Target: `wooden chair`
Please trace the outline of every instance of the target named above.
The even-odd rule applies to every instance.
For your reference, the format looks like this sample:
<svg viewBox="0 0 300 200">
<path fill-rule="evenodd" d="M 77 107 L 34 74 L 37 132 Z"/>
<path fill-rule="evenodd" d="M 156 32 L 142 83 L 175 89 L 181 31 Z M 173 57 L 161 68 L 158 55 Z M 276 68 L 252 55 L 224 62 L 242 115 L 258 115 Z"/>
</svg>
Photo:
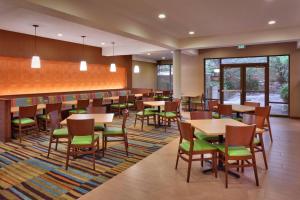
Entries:
<svg viewBox="0 0 300 200">
<path fill-rule="evenodd" d="M 187 97 L 181 97 L 181 104 L 182 110 L 187 111 L 188 110 L 189 102 Z"/>
<path fill-rule="evenodd" d="M 136 121 L 139 120 L 140 120 L 142 124 L 141 127 L 141 131 L 143 131 L 144 121 L 147 120 L 147 125 L 149 125 L 149 121 L 150 117 L 152 117 L 154 122 L 154 125 L 156 125 L 156 113 L 151 110 L 147 109 L 145 109 L 144 104 L 144 102 L 140 100 L 137 100 L 136 102 L 137 112 L 135 118 L 134 128 L 135 126 L 136 128 Z"/>
<path fill-rule="evenodd" d="M 168 126 L 171 122 L 177 122 L 178 118 L 177 111 L 178 107 L 178 103 L 176 102 L 165 102 L 165 109 L 164 111 L 159 113 L 158 115 L 164 124 L 165 128 L 165 132 L 166 132 L 167 124 L 168 122 Z"/>
<path fill-rule="evenodd" d="M 217 158 L 217 148 L 213 145 L 203 140 L 199 140 L 199 139 L 194 140 L 193 133 L 193 129 L 190 123 L 182 122 L 178 122 L 178 126 L 180 134 L 180 138 L 176 162 L 175 169 L 177 169 L 179 158 L 183 159 L 184 161 L 188 162 L 188 168 L 187 177 L 186 181 L 189 182 L 191 169 L 192 161 L 199 161 L 203 162 L 205 160 L 211 160 L 212 162 L 212 167 L 216 178 L 217 176 L 217 171 L 216 166 L 217 166 L 216 162 Z M 210 154 L 213 156 L 209 158 L 204 158 L 204 154 Z M 201 157 L 199 158 L 193 158 L 194 155 L 201 155 Z"/>
<path fill-rule="evenodd" d="M 95 171 L 95 154 L 98 149 L 99 151 L 99 135 L 95 135 L 94 132 L 94 119 L 84 119 L 80 120 L 76 119 L 67 119 L 68 132 L 69 134 L 67 153 L 66 166 L 66 170 L 68 169 L 69 163 L 69 158 L 71 154 L 74 158 L 78 155 L 91 154 L 93 155 L 93 168 Z"/>
<path fill-rule="evenodd" d="M 254 143 L 255 152 L 261 152 L 263 156 L 265 167 L 267 169 L 268 169 L 268 165 L 266 155 L 264 144 L 263 136 L 264 132 L 263 129 L 264 131 L 265 118 L 261 116 L 259 116 L 248 114 L 243 114 L 243 123 L 250 125 L 255 124 L 257 128 L 263 130 L 260 132 L 261 131 L 256 131 L 256 132 L 253 143 Z"/>
<path fill-rule="evenodd" d="M 158 95 L 158 99 L 164 101 L 170 101 L 171 99 L 171 92 L 168 90 L 164 90 L 162 94 Z"/>
<path fill-rule="evenodd" d="M 258 102 L 244 102 L 245 107 L 246 106 L 259 107 L 260 107 L 260 103 Z"/>
<path fill-rule="evenodd" d="M 205 110 L 205 98 L 203 94 L 201 96 L 194 98 L 191 100 L 191 105 L 194 110 L 198 110 L 199 106 L 200 108 L 200 110 Z"/>
<path fill-rule="evenodd" d="M 177 98 L 174 98 L 173 101 L 174 102 L 178 103 L 177 104 L 177 117 L 181 119 L 182 115 L 181 117 L 181 107 L 180 109 L 181 105 L 181 99 Z"/>
<path fill-rule="evenodd" d="M 227 117 L 232 118 L 232 113 L 233 113 L 232 109 L 232 105 L 219 104 L 218 107 L 219 118 L 222 118 Z"/>
<path fill-rule="evenodd" d="M 117 113 L 119 116 L 120 117 L 122 113 L 122 109 L 123 110 L 127 108 L 127 96 L 119 96 L 119 102 L 117 104 L 113 104 L 112 103 L 111 108 L 113 112 L 117 112 Z"/>
<path fill-rule="evenodd" d="M 224 163 L 225 167 L 225 187 L 228 188 L 228 172 L 230 168 L 236 168 L 253 167 L 256 183 L 257 186 L 259 186 L 259 182 L 258 178 L 256 162 L 253 141 L 255 133 L 256 127 L 255 125 L 250 125 L 248 126 L 226 126 L 225 144 L 215 145 L 218 147 L 219 151 L 223 156 L 219 156 L 219 159 Z M 236 163 L 230 164 L 229 161 L 237 161 Z"/>
<path fill-rule="evenodd" d="M 137 106 L 135 104 L 136 98 L 134 94 L 130 94 L 132 95 L 128 95 L 127 103 L 127 107 L 128 109 L 133 108 L 133 109 Z"/>
<path fill-rule="evenodd" d="M 38 122 L 38 124 L 41 131 L 41 127 L 44 128 L 45 131 L 47 131 L 47 126 L 50 120 L 49 113 L 53 111 L 58 111 L 59 118 L 60 116 L 61 118 L 61 113 L 62 103 L 48 103 L 47 105 L 46 103 L 45 113 L 41 115 L 39 115 L 37 116 Z"/>
<path fill-rule="evenodd" d="M 255 110 L 255 115 L 261 116 L 265 118 L 266 122 L 267 123 L 263 126 L 267 128 L 268 128 L 269 133 L 271 141 L 272 143 L 273 141 L 272 132 L 271 128 L 270 119 L 271 106 L 267 106 L 265 107 L 256 107 Z"/>
<path fill-rule="evenodd" d="M 34 106 L 19 107 L 19 114 L 18 118 L 12 120 L 12 129 L 16 131 L 18 131 L 18 135 L 20 143 L 22 142 L 22 136 L 23 132 L 35 130 L 38 132 L 38 126 L 36 116 L 37 109 L 37 105 L 32 105 Z"/>
<path fill-rule="evenodd" d="M 217 118 L 216 119 L 220 118 L 218 113 L 218 109 L 219 101 L 217 100 L 209 100 L 208 103 L 208 110 L 212 112 L 213 118 Z"/>
<path fill-rule="evenodd" d="M 93 107 L 95 106 L 89 106 L 87 109 L 87 113 L 90 114 L 102 114 L 106 113 L 106 107 L 104 106 L 99 106 Z M 107 124 L 99 123 L 95 123 L 94 131 L 103 131 L 105 129 L 106 125 Z"/>
<path fill-rule="evenodd" d="M 86 99 L 82 100 L 77 100 L 77 105 L 76 109 L 71 110 L 70 109 L 69 114 L 85 114 L 86 112 L 87 106 L 88 108 L 90 101 L 89 103 L 89 99 Z"/>
<path fill-rule="evenodd" d="M 68 131 L 67 127 L 63 128 L 61 127 L 60 122 L 61 118 L 60 116 L 60 112 L 57 110 L 55 110 L 48 113 L 50 124 L 49 122 L 50 128 L 50 135 L 48 151 L 47 158 L 49 158 L 50 153 L 51 149 L 51 145 L 52 143 L 56 143 L 55 148 L 56 151 L 57 149 L 58 143 L 60 143 L 59 139 L 68 139 Z M 65 140 L 67 141 L 63 141 L 61 142 L 66 143 L 69 141 Z"/>
<path fill-rule="evenodd" d="M 94 100 L 93 98 L 92 105 L 94 107 L 99 107 L 103 106 L 103 98 L 95 98 Z"/>
<path fill-rule="evenodd" d="M 117 127 L 106 127 L 102 134 L 103 150 L 103 155 L 104 157 L 104 153 L 107 148 L 107 142 L 113 142 L 120 141 L 124 141 L 125 148 L 127 157 L 128 155 L 128 142 L 126 126 L 126 122 L 129 115 L 129 113 L 127 109 L 125 109 L 121 112 L 123 112 L 123 119 L 122 126 L 121 128 Z M 112 140 L 107 140 L 110 138 L 123 138 L 119 140 L 114 139 Z"/>
</svg>

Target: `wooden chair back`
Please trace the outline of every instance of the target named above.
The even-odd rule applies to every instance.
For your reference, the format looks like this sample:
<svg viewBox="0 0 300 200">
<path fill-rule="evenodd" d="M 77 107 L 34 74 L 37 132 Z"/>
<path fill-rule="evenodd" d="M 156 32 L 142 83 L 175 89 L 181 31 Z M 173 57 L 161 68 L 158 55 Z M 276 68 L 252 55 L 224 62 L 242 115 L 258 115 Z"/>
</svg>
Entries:
<svg viewBox="0 0 300 200">
<path fill-rule="evenodd" d="M 47 105 L 46 103 L 45 113 L 48 114 L 53 111 L 58 111 L 58 113 L 61 113 L 62 103 L 48 103 Z"/>
<path fill-rule="evenodd" d="M 225 145 L 225 152 L 227 148 L 227 150 L 226 154 L 228 154 L 228 147 L 233 146 L 237 146 L 252 147 L 254 137 L 256 128 L 256 125 L 249 125 L 247 126 L 226 126 L 226 131 L 225 138 L 226 136 Z"/>
<path fill-rule="evenodd" d="M 212 119 L 212 112 L 210 111 L 192 111 L 194 112 L 190 112 L 190 116 L 191 120 L 204 119 Z"/>
<path fill-rule="evenodd" d="M 165 102 L 165 112 L 177 112 L 178 104 L 178 102 Z"/>
<path fill-rule="evenodd" d="M 60 128 L 60 118 L 58 110 L 54 110 L 48 113 L 50 121 L 49 124 L 49 126 L 52 134 L 54 130 Z"/>
<path fill-rule="evenodd" d="M 218 111 L 220 116 L 227 116 L 232 117 L 232 111 L 233 113 L 232 109 L 232 105 L 219 104 L 218 107 Z"/>
<path fill-rule="evenodd" d="M 264 116 L 262 117 L 268 118 L 270 117 L 271 107 L 272 106 L 266 106 L 264 107 L 256 107 L 255 110 L 255 114 L 259 116 Z"/>
<path fill-rule="evenodd" d="M 83 100 L 78 100 L 77 103 L 77 109 L 86 109 L 89 105 L 89 99 L 85 99 Z"/>
<path fill-rule="evenodd" d="M 183 139 L 190 142 L 193 142 L 193 129 L 190 123 L 179 121 L 178 122 L 179 130 L 181 139 Z"/>
<path fill-rule="evenodd" d="M 127 102 L 130 103 L 134 103 L 136 99 L 134 94 L 130 94 L 132 95 L 128 95 L 128 97 Z"/>
<path fill-rule="evenodd" d="M 164 90 L 162 94 L 164 96 L 168 96 L 169 97 L 171 93 L 169 90 Z"/>
<path fill-rule="evenodd" d="M 244 102 L 245 107 L 246 106 L 259 107 L 260 107 L 260 103 L 258 102 Z"/>
<path fill-rule="evenodd" d="M 242 122 L 246 124 L 251 125 L 255 124 L 257 128 L 263 129 L 264 127 L 265 122 L 265 118 L 262 116 L 258 116 L 251 114 L 245 114 L 247 113 L 243 114 Z"/>
<path fill-rule="evenodd" d="M 103 105 L 103 98 L 95 98 L 94 100 L 93 98 L 92 105 L 94 107 L 99 107 Z"/>
<path fill-rule="evenodd" d="M 71 137 L 78 136 L 93 135 L 94 137 L 94 123 L 95 125 L 94 119 L 67 119 L 67 122 L 68 132 Z"/>
<path fill-rule="evenodd" d="M 213 111 L 212 112 L 216 110 L 215 107 L 219 106 L 218 105 L 218 100 L 209 100 L 208 103 L 208 107 L 209 111 Z"/>
<path fill-rule="evenodd" d="M 119 104 L 126 104 L 127 102 L 127 96 L 119 96 Z"/>
<path fill-rule="evenodd" d="M 143 93 L 142 95 L 143 99 L 145 96 L 145 98 L 149 97 L 149 94 L 147 93 Z"/>
<path fill-rule="evenodd" d="M 123 133 L 126 127 L 126 123 L 128 116 L 129 118 L 129 113 L 128 109 L 124 109 L 122 112 L 123 118 L 122 125 Z"/>
<path fill-rule="evenodd" d="M 93 107 L 95 106 L 89 106 L 87 109 L 87 113 L 92 114 L 102 114 L 106 113 L 106 107 L 104 106 L 99 106 Z"/>
<path fill-rule="evenodd" d="M 136 102 L 136 106 L 137 112 L 145 110 L 144 109 L 144 102 L 141 100 L 137 100 Z"/>
<path fill-rule="evenodd" d="M 154 92 L 150 92 L 148 96 L 149 97 L 154 97 Z"/>
<path fill-rule="evenodd" d="M 31 106 L 19 107 L 19 118 L 35 118 L 37 110 L 37 105 L 33 105 Z"/>
</svg>

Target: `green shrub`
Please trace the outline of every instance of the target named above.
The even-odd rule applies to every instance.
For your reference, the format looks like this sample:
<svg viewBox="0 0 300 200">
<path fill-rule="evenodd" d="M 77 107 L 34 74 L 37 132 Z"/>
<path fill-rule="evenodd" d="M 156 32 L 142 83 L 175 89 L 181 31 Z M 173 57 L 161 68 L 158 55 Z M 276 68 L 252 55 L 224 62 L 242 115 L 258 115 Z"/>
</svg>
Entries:
<svg viewBox="0 0 300 200">
<path fill-rule="evenodd" d="M 280 90 L 280 95 L 282 99 L 286 102 L 287 102 L 289 97 L 289 93 L 288 84 L 284 84 Z"/>
</svg>

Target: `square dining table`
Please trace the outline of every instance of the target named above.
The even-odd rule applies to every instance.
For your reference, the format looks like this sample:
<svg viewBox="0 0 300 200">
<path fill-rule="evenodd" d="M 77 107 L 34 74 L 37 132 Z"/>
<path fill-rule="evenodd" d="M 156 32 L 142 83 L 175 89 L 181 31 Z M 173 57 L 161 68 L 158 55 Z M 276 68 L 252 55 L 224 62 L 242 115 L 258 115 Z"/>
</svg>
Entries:
<svg viewBox="0 0 300 200">
<path fill-rule="evenodd" d="M 161 107 L 165 106 L 165 101 L 145 101 L 144 104 L 145 105 L 153 107 L 157 107 L 158 109 L 158 113 L 162 112 L 161 111 Z M 160 123 L 160 119 L 158 116 L 158 126 L 162 125 Z"/>
<path fill-rule="evenodd" d="M 112 113 L 106 113 L 104 114 L 73 114 L 71 115 L 67 118 L 60 122 L 62 123 L 59 124 L 63 125 L 67 125 L 67 119 L 75 119 L 79 120 L 88 119 L 93 119 L 95 120 L 95 124 L 97 124 L 104 123 L 102 124 L 112 123 L 113 121 L 114 114 Z"/>
</svg>

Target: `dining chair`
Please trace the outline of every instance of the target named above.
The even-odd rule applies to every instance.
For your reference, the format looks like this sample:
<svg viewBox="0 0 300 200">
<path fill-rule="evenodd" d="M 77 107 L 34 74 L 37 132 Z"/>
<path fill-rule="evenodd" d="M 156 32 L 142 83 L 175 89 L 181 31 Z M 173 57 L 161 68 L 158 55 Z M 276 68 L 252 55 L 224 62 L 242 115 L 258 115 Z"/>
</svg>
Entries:
<svg viewBox="0 0 300 200">
<path fill-rule="evenodd" d="M 263 107 L 256 107 L 255 110 L 255 115 L 261 116 L 265 118 L 266 122 L 264 125 L 268 130 L 270 136 L 271 142 L 273 142 L 273 138 L 272 133 L 270 120 L 271 106 L 267 106 Z"/>
<path fill-rule="evenodd" d="M 130 109 L 130 108 L 134 109 L 136 105 L 135 104 L 136 98 L 134 94 L 130 94 L 129 96 L 128 94 L 127 104 L 127 108 Z"/>
<path fill-rule="evenodd" d="M 88 108 L 90 101 L 89 103 L 89 99 L 80 99 L 82 100 L 77 100 L 77 104 L 76 109 L 71 110 L 70 109 L 69 114 L 85 114 L 86 112 L 87 106 Z"/>
<path fill-rule="evenodd" d="M 225 187 L 228 188 L 228 172 L 230 168 L 236 168 L 253 167 L 256 183 L 257 186 L 259 186 L 259 182 L 258 178 L 256 162 L 253 142 L 256 129 L 256 125 L 251 125 L 247 126 L 226 126 L 225 140 L 225 144 L 219 144 L 215 146 L 219 149 L 219 157 L 220 161 L 225 164 Z M 233 161 L 237 161 L 233 163 Z"/>
<path fill-rule="evenodd" d="M 126 126 L 126 122 L 129 115 L 129 111 L 126 109 L 125 108 L 122 112 L 123 117 L 122 126 L 121 128 L 117 127 L 106 127 L 103 132 L 102 137 L 103 155 L 104 156 L 105 151 L 107 148 L 107 143 L 110 142 L 124 141 L 125 149 L 127 157 L 128 155 L 128 142 Z M 108 140 L 111 138 L 122 138 L 120 139 L 116 139 Z"/>
<path fill-rule="evenodd" d="M 194 131 L 190 123 L 189 123 L 178 121 L 178 128 L 180 133 L 180 137 L 178 149 L 177 154 L 175 169 L 177 169 L 178 165 L 179 158 L 180 158 L 185 161 L 188 162 L 188 168 L 187 177 L 186 181 L 189 182 L 192 163 L 194 161 L 199 161 L 203 162 L 205 160 L 211 160 L 212 162 L 212 167 L 215 177 L 217 177 L 217 148 L 213 145 L 203 140 L 195 139 L 194 140 L 193 133 Z M 209 157 L 205 157 L 204 155 L 206 154 L 210 154 L 213 156 Z M 200 155 L 200 158 L 196 158 L 192 157 L 195 155 Z"/>
<path fill-rule="evenodd" d="M 47 103 L 45 109 L 45 113 L 37 116 L 38 122 L 38 124 L 41 131 L 42 127 L 46 132 L 47 130 L 47 126 L 50 120 L 49 113 L 53 111 L 58 111 L 60 117 L 61 117 L 61 113 L 62 103 Z"/>
<path fill-rule="evenodd" d="M 164 90 L 161 95 L 160 93 L 158 96 L 156 95 L 159 100 L 166 101 L 170 101 L 171 99 L 171 92 L 168 90 Z"/>
<path fill-rule="evenodd" d="M 111 105 L 111 108 L 113 112 L 117 112 L 119 116 L 120 117 L 122 113 L 122 109 L 123 110 L 127 108 L 127 96 L 119 96 L 119 100 L 118 103 L 114 104 Z"/>
<path fill-rule="evenodd" d="M 71 155 L 75 158 L 79 155 L 92 154 L 93 156 L 93 170 L 95 170 L 95 157 L 96 151 L 100 149 L 99 146 L 99 135 L 95 134 L 94 133 L 94 119 L 67 119 L 68 135 L 69 136 L 68 143 L 67 151 L 66 166 L 66 170 L 68 169 L 69 163 L 69 158 Z"/>
<path fill-rule="evenodd" d="M 134 128 L 135 126 L 136 128 L 136 121 L 139 120 L 140 120 L 142 124 L 141 125 L 141 131 L 143 131 L 144 121 L 147 120 L 147 125 L 149 125 L 149 118 L 152 117 L 154 122 L 154 125 L 156 125 L 156 113 L 151 110 L 149 110 L 145 109 L 144 102 L 141 100 L 137 100 L 136 102 L 137 112 L 135 118 Z"/>
<path fill-rule="evenodd" d="M 219 119 L 217 118 L 219 118 L 218 109 L 219 101 L 217 100 L 208 100 L 208 110 L 212 112 L 212 114 L 213 118 Z"/>
<path fill-rule="evenodd" d="M 177 104 L 177 117 L 181 119 L 182 118 L 181 113 L 181 99 L 177 98 L 174 98 L 173 101 L 174 102 L 178 103 Z"/>
<path fill-rule="evenodd" d="M 232 105 L 219 104 L 218 107 L 219 118 L 225 118 L 223 117 L 227 118 L 226 117 L 232 118 L 232 113 L 233 113 L 232 109 Z"/>
<path fill-rule="evenodd" d="M 55 143 L 55 150 L 57 150 L 58 144 L 59 143 L 68 143 L 68 131 L 67 127 L 61 127 L 60 122 L 61 120 L 60 113 L 58 110 L 54 110 L 48 113 L 49 120 L 50 134 L 50 135 L 48 151 L 47 158 L 49 158 L 52 143 Z M 64 139 L 64 141 L 59 141 L 60 139 Z"/>
<path fill-rule="evenodd" d="M 21 143 L 22 142 L 23 132 L 35 130 L 38 134 L 38 126 L 36 116 L 37 109 L 37 105 L 32 105 L 34 106 L 19 107 L 19 116 L 16 118 L 12 120 L 12 128 L 14 131 L 18 131 L 19 142 Z"/>
<path fill-rule="evenodd" d="M 258 116 L 250 114 L 243 114 L 243 120 L 242 122 L 249 125 L 255 124 L 259 131 L 256 131 L 256 132 L 253 143 L 254 143 L 254 146 L 255 152 L 259 153 L 260 152 L 262 153 L 266 170 L 268 169 L 268 165 L 267 161 L 265 148 L 264 145 L 263 134 L 265 133 L 264 130 L 265 118 L 262 116 Z"/>
<path fill-rule="evenodd" d="M 95 98 L 94 100 L 93 98 L 92 105 L 94 107 L 99 107 L 103 106 L 103 98 Z"/>
<path fill-rule="evenodd" d="M 248 101 L 244 102 L 245 107 L 246 106 L 259 107 L 260 107 L 260 103 L 258 102 L 246 102 Z"/>
<path fill-rule="evenodd" d="M 105 114 L 106 112 L 106 107 L 104 106 L 89 106 L 87 109 L 87 113 L 90 114 Z M 106 125 L 107 124 L 99 123 L 95 123 L 94 131 L 103 131 L 105 129 Z"/>
<path fill-rule="evenodd" d="M 203 94 L 202 95 L 194 98 L 192 98 L 191 103 L 192 108 L 196 110 L 198 110 L 198 107 L 200 107 L 200 110 L 205 110 L 205 98 Z"/>
<path fill-rule="evenodd" d="M 158 116 L 164 124 L 165 129 L 165 133 L 167 128 L 167 122 L 169 126 L 171 122 L 177 122 L 178 118 L 177 111 L 178 107 L 178 103 L 174 102 L 165 102 L 165 108 L 163 112 L 158 113 Z"/>
</svg>

